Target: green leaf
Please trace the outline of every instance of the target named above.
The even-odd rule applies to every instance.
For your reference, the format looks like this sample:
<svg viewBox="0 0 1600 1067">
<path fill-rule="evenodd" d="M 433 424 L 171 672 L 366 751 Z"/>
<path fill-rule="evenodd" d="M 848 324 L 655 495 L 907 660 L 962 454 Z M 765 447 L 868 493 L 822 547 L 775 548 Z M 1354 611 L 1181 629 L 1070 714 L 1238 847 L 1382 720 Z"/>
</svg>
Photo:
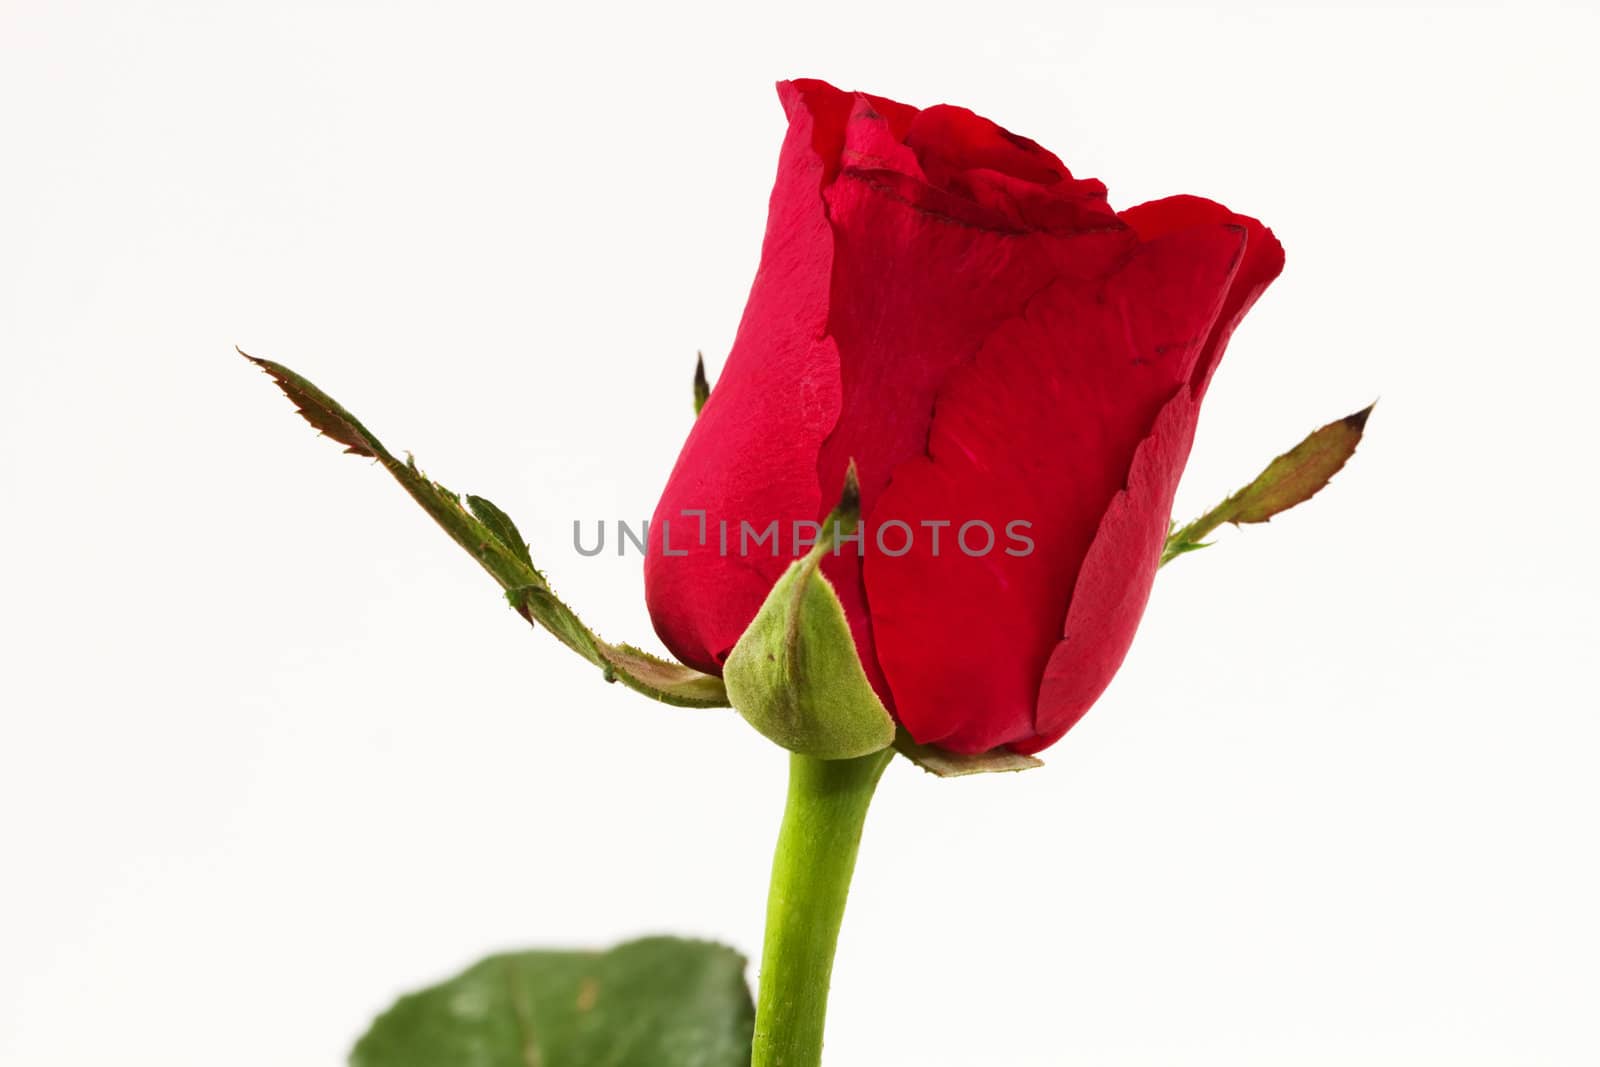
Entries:
<svg viewBox="0 0 1600 1067">
<path fill-rule="evenodd" d="M 696 417 L 698 417 L 710 395 L 711 389 L 706 373 L 703 357 L 703 353 L 697 353 L 697 362 L 693 385 L 694 393 L 694 409 Z"/>
<path fill-rule="evenodd" d="M 321 433 L 346 446 L 347 452 L 376 459 L 426 512 L 502 586 L 512 607 L 531 623 L 537 623 L 603 671 L 607 681 L 617 681 L 664 703 L 697 707 L 728 706 L 727 694 L 721 680 L 626 645 L 611 645 L 595 635 L 551 589 L 544 575 L 534 566 L 527 546 L 510 517 L 484 497 L 468 496 L 464 505 L 461 497 L 424 475 L 409 456 L 402 462 L 344 408 L 309 381 L 278 363 L 248 355 L 239 353 L 266 372 L 295 404 L 300 414 Z"/>
<path fill-rule="evenodd" d="M 743 974 L 746 960 L 731 949 L 714 944 L 670 938 L 650 938 L 624 944 L 608 952 L 545 951 L 493 956 L 443 984 L 402 997 L 376 1021 L 351 1052 L 350 1067 L 749 1067 L 754 1008 Z"/>
<path fill-rule="evenodd" d="M 1313 497 L 1345 465 L 1361 440 L 1374 404 L 1322 427 L 1272 462 L 1251 482 L 1200 518 L 1169 534 L 1160 562 L 1162 566 L 1182 554 L 1207 546 L 1203 539 L 1224 523 L 1260 523 Z"/>
<path fill-rule="evenodd" d="M 834 550 L 838 537 L 853 530 L 859 521 L 859 491 L 852 463 L 839 506 L 825 523 L 823 536 L 809 554 L 789 565 L 728 657 L 723 676 L 733 707 L 762 734 L 787 750 L 822 759 L 851 759 L 884 749 L 895 740 L 894 721 L 875 694 L 861 664 L 845 613 L 835 592 L 819 568 L 824 555 Z"/>
<path fill-rule="evenodd" d="M 470 510 L 497 538 L 501 543 L 531 569 L 535 570 L 527 544 L 509 515 L 485 498 L 468 494 L 465 498 Z"/>
<path fill-rule="evenodd" d="M 976 754 L 962 754 L 950 752 L 935 746 L 917 744 L 904 729 L 900 729 L 895 740 L 895 748 L 905 757 L 926 771 L 940 777 L 957 777 L 983 773 L 1017 772 L 1044 766 L 1043 760 L 999 748 Z"/>
</svg>

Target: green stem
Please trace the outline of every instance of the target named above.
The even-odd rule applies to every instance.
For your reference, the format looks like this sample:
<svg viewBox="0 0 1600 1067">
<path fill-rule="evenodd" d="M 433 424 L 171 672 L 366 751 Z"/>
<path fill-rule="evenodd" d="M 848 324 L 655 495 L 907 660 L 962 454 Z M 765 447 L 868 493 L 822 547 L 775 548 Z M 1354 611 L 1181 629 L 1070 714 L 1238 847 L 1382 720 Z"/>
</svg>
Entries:
<svg viewBox="0 0 1600 1067">
<path fill-rule="evenodd" d="M 881 775 L 893 755 L 893 748 L 855 759 L 825 760 L 792 753 L 787 803 L 779 835 L 770 884 L 751 1067 L 816 1067 L 820 1064 L 828 991 L 837 941 L 867 809 Z"/>
<path fill-rule="evenodd" d="M 1187 552 L 1204 546 L 1202 539 L 1210 534 L 1227 521 L 1230 510 L 1239 494 L 1234 494 L 1215 508 L 1183 527 L 1170 532 L 1164 545 L 1158 566 L 1164 566 L 1173 559 Z"/>
</svg>

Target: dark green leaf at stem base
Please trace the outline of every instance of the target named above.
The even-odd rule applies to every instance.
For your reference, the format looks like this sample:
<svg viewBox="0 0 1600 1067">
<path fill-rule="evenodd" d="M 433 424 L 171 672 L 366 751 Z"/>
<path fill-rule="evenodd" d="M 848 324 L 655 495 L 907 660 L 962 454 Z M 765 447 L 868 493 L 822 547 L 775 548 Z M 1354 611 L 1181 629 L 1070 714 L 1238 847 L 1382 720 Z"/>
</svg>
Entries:
<svg viewBox="0 0 1600 1067">
<path fill-rule="evenodd" d="M 662 937 L 633 941 L 606 952 L 538 951 L 490 957 L 443 984 L 403 997 L 376 1021 L 351 1052 L 350 1067 L 721 1067 L 749 1067 L 754 1010 L 744 975 L 746 961 L 735 951 L 715 944 Z"/>
</svg>

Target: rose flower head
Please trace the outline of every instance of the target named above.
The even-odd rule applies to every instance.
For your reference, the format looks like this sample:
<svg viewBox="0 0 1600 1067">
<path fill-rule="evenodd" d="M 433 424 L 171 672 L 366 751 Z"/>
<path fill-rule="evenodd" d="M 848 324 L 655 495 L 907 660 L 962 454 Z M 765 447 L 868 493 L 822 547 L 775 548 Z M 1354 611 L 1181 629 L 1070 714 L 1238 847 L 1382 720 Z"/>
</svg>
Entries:
<svg viewBox="0 0 1600 1067">
<path fill-rule="evenodd" d="M 759 268 L 727 363 L 682 449 L 653 517 L 645 571 L 648 604 L 659 636 L 684 663 L 717 674 L 777 581 L 833 508 L 852 460 L 859 474 L 860 539 L 836 545 L 821 567 L 843 606 L 863 669 L 879 699 L 916 741 L 967 754 L 1003 746 L 1030 754 L 1058 740 L 1099 697 L 1126 655 L 1152 586 L 1204 393 L 1234 327 L 1283 266 L 1282 248 L 1263 224 L 1205 199 L 1183 195 L 1115 211 L 1100 181 L 1076 178 L 1050 151 L 958 106 L 915 107 L 802 79 L 778 86 L 788 120 Z"/>
</svg>

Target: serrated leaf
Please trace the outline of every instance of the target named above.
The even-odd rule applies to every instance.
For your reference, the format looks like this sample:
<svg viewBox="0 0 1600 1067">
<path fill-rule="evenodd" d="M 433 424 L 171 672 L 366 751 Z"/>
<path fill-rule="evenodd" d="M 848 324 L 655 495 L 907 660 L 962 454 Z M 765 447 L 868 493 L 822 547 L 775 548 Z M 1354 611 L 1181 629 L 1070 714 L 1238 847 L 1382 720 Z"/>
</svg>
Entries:
<svg viewBox="0 0 1600 1067">
<path fill-rule="evenodd" d="M 424 475 L 409 456 L 402 462 L 344 408 L 309 381 L 281 364 L 239 353 L 266 372 L 292 401 L 307 422 L 354 453 L 376 459 L 426 512 L 502 586 L 512 607 L 531 623 L 537 623 L 603 671 L 607 681 L 617 681 L 664 703 L 696 707 L 729 706 L 722 680 L 626 646 L 613 646 L 600 639 L 553 593 L 544 575 L 534 566 L 528 548 L 510 517 L 484 497 L 467 496 L 465 506 L 460 496 Z"/>
<path fill-rule="evenodd" d="M 528 546 L 510 516 L 485 498 L 468 494 L 465 498 L 471 511 L 499 540 L 531 569 L 537 570 L 533 564 Z"/>
<path fill-rule="evenodd" d="M 824 525 L 824 535 L 810 553 L 788 566 L 725 662 L 723 676 L 732 705 L 759 733 L 790 751 L 822 759 L 849 759 L 883 750 L 894 741 L 895 724 L 865 675 L 844 610 L 831 584 L 819 570 L 823 556 L 834 550 L 837 537 L 854 529 L 859 519 L 859 492 L 852 463 L 840 504 Z"/>
<path fill-rule="evenodd" d="M 732 949 L 709 943 L 669 938 L 651 938 L 628 943 L 604 953 L 564 951 L 527 952 L 490 957 L 443 984 L 403 997 L 376 1021 L 351 1052 L 350 1067 L 717 1067 L 749 1067 L 754 1010 L 744 975 L 746 960 Z"/>
<path fill-rule="evenodd" d="M 297 413 L 324 435 L 345 446 L 348 453 L 376 459 L 385 454 L 381 446 L 355 418 L 313 384 L 278 364 L 251 356 L 236 346 L 239 354 L 265 371 L 296 406 Z"/>
<path fill-rule="evenodd" d="M 1202 539 L 1224 523 L 1261 523 L 1313 497 L 1345 465 L 1361 440 L 1374 405 L 1319 428 L 1288 452 L 1274 459 L 1260 475 L 1202 517 L 1169 534 L 1160 564 L 1207 545 Z"/>
<path fill-rule="evenodd" d="M 694 395 L 694 411 L 697 418 L 699 416 L 710 395 L 711 387 L 707 377 L 702 353 L 697 353 L 697 361 L 693 385 Z"/>
<path fill-rule="evenodd" d="M 1225 520 L 1236 523 L 1260 523 L 1311 498 L 1344 466 L 1359 443 L 1374 406 L 1370 406 L 1320 428 L 1289 452 L 1276 458 L 1254 481 L 1232 497 Z"/>
<path fill-rule="evenodd" d="M 956 777 L 982 773 L 1017 772 L 1044 766 L 1042 760 L 1000 748 L 977 754 L 959 754 L 928 745 L 918 745 L 903 728 L 898 734 L 895 743 L 896 750 L 924 770 L 941 777 Z"/>
</svg>

